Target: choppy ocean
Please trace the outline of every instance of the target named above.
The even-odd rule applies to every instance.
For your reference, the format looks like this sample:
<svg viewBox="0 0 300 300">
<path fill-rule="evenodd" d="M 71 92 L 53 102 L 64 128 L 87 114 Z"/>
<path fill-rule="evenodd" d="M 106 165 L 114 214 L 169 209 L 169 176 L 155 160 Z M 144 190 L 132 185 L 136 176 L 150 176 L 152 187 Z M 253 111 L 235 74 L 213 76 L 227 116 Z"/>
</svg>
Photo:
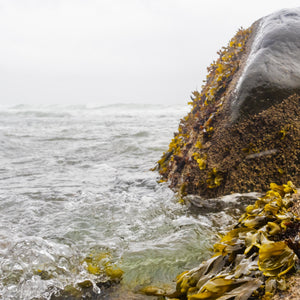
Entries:
<svg viewBox="0 0 300 300">
<path fill-rule="evenodd" d="M 110 259 L 124 271 L 122 285 L 130 289 L 141 286 L 172 282 L 179 272 L 198 265 L 200 261 L 209 257 L 217 233 L 232 222 L 232 216 L 223 211 L 217 212 L 196 213 L 187 206 L 180 204 L 166 184 L 158 184 L 158 173 L 149 171 L 167 148 L 180 119 L 187 114 L 188 108 L 184 106 L 142 105 L 129 104 L 96 107 L 80 106 L 30 106 L 0 107 L 0 299 L 50 299 L 53 294 L 67 286 L 77 287 L 77 283 L 87 280 L 97 283 L 99 275 L 88 273 L 85 258 L 96 253 L 110 253 Z M 239 197 L 231 196 L 225 201 L 234 201 Z"/>
</svg>

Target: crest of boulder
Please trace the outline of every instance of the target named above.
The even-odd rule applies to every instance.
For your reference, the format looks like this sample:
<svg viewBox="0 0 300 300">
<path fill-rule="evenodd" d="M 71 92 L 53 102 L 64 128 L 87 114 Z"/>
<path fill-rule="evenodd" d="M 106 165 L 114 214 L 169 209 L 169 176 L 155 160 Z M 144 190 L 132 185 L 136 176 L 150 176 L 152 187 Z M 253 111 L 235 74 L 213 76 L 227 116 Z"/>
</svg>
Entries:
<svg viewBox="0 0 300 300">
<path fill-rule="evenodd" d="M 255 30 L 255 37 L 252 42 L 251 49 L 246 61 L 246 64 L 236 86 L 236 94 L 232 103 L 232 115 L 233 119 L 240 117 L 240 115 L 259 112 L 280 101 L 291 94 L 300 92 L 300 8 L 280 10 L 259 20 Z"/>
</svg>

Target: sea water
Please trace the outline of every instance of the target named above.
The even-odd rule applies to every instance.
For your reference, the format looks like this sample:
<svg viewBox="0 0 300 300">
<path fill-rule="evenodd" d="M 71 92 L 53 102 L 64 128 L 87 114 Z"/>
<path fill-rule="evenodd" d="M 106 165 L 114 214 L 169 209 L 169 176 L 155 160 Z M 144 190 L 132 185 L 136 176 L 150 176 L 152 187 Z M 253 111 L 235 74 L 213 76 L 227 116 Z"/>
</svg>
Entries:
<svg viewBox="0 0 300 300">
<path fill-rule="evenodd" d="M 188 110 L 187 106 L 147 105 L 124 104 L 107 106 L 30 106 L 0 107 L 0 299 L 50 299 L 52 294 L 67 286 L 77 286 L 78 282 L 89 280 L 96 283 L 100 277 L 88 271 L 85 258 L 98 253 L 108 253 L 112 262 L 124 271 L 121 284 L 131 289 L 144 286 L 172 282 L 178 273 L 195 266 L 210 256 L 217 232 L 232 222 L 232 216 L 225 211 L 198 213 L 181 204 L 166 183 L 158 183 L 159 177 L 157 173 L 150 170 L 166 150 L 180 119 L 185 116 Z"/>
</svg>

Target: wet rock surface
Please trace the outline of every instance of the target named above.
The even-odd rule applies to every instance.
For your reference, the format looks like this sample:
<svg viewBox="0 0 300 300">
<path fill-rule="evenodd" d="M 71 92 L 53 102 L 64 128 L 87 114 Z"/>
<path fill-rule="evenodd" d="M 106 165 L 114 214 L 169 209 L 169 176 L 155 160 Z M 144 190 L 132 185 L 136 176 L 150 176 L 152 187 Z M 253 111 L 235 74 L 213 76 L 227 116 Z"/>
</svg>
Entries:
<svg viewBox="0 0 300 300">
<path fill-rule="evenodd" d="M 258 23 L 255 30 L 255 36 L 243 73 L 238 82 L 236 90 L 236 95 L 232 105 L 232 117 L 234 120 L 246 114 L 257 113 L 280 101 L 284 98 L 300 90 L 300 8 L 294 9 L 285 9 L 272 14 L 261 19 Z"/>
<path fill-rule="evenodd" d="M 230 198 L 235 200 L 233 201 L 226 201 L 226 197 L 213 199 L 205 199 L 199 196 L 195 195 L 187 195 L 184 199 L 185 203 L 190 206 L 190 209 L 194 212 L 201 214 L 224 211 L 230 215 L 229 211 L 234 211 L 235 215 L 242 214 L 245 208 L 256 200 L 256 197 L 249 195 L 250 196 L 244 195 L 236 195 L 236 199 L 232 197 Z"/>
</svg>

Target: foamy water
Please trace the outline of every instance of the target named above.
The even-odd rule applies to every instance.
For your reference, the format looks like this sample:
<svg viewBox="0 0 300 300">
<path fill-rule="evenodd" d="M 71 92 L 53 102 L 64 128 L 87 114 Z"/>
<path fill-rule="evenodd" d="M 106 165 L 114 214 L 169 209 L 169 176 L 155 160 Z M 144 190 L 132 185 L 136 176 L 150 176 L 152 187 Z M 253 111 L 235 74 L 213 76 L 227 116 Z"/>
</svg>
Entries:
<svg viewBox="0 0 300 300">
<path fill-rule="evenodd" d="M 149 170 L 167 148 L 180 119 L 186 114 L 188 108 L 181 106 L 126 105 L 114 105 L 102 107 L 75 106 L 71 107 L 51 106 L 43 107 L 21 106 L 0 109 L 0 296 L 4 299 L 50 299 L 52 294 L 68 285 L 74 285 L 87 279 L 97 283 L 99 276 L 88 273 L 84 258 L 93 253 L 111 253 L 112 261 L 124 270 L 122 284 L 129 288 L 162 282 L 171 282 L 179 272 L 192 267 L 209 256 L 216 232 L 232 222 L 232 211 L 196 213 L 179 203 L 166 184 L 157 184 L 158 174 Z M 229 202 L 236 199 L 233 195 Z"/>
</svg>

